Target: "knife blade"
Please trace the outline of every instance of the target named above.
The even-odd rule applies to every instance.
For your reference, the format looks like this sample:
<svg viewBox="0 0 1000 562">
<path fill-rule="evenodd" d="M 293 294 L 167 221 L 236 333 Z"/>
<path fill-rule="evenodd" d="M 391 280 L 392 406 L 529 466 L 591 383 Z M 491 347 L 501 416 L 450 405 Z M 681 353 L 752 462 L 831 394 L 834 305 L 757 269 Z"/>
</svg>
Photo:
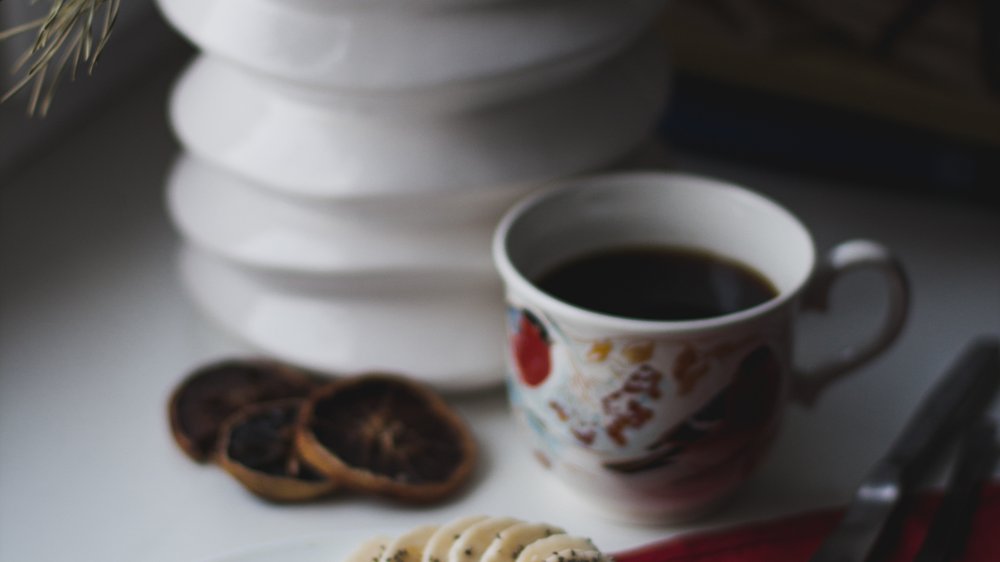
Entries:
<svg viewBox="0 0 1000 562">
<path fill-rule="evenodd" d="M 992 400 L 1000 383 L 1000 340 L 992 336 L 982 336 L 969 345 L 941 379 L 927 394 L 886 456 L 876 463 L 857 491 L 842 520 L 812 558 L 810 562 L 868 562 L 875 559 L 876 554 L 886 549 L 899 515 L 899 508 L 906 494 L 925 474 L 935 456 L 942 452 L 949 440 L 978 419 Z"/>
</svg>

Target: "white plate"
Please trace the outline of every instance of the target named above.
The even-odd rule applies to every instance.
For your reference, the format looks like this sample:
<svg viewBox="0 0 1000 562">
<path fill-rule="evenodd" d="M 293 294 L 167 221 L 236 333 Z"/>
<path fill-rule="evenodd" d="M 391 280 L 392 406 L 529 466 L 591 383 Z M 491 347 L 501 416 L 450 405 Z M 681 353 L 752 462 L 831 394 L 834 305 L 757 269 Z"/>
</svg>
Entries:
<svg viewBox="0 0 1000 562">
<path fill-rule="evenodd" d="M 408 117 L 350 111 L 335 103 L 298 100 L 275 88 L 274 81 L 256 77 L 210 56 L 197 59 L 178 83 L 171 102 L 171 121 L 181 142 L 194 153 L 222 167 L 279 190 L 305 197 L 349 197 L 450 192 L 536 183 L 605 166 L 639 145 L 654 127 L 666 99 L 666 64 L 661 42 L 650 37 L 625 54 L 578 81 L 514 103 L 446 116 L 413 115 Z"/>
<path fill-rule="evenodd" d="M 402 534 L 412 528 L 393 525 L 386 527 L 380 526 L 376 529 L 372 528 L 332 527 L 321 535 L 307 536 L 271 543 L 252 546 L 219 556 L 213 557 L 200 562 L 341 562 L 367 539 L 379 535 L 394 537 Z"/>
<path fill-rule="evenodd" d="M 209 559 L 202 562 L 340 562 L 363 540 L 363 536 L 359 538 L 360 531 L 338 531 L 334 530 L 331 534 L 320 537 L 311 538 L 254 547 L 224 556 Z"/>
<path fill-rule="evenodd" d="M 490 238 L 500 216 L 526 189 L 502 189 L 453 194 L 449 197 L 385 197 L 375 200 L 318 202 L 269 190 L 186 154 L 177 160 L 167 182 L 168 207 L 173 220 L 188 239 L 213 252 L 248 266 L 320 274 L 440 271 L 458 275 L 495 276 L 490 254 Z"/>
<path fill-rule="evenodd" d="M 521 91 L 554 83 L 602 61 L 640 34 L 663 5 L 665 0 L 534 0 L 428 10 L 347 9 L 335 2 L 311 2 L 297 7 L 283 0 L 159 0 L 161 8 L 172 23 L 206 51 L 268 75 L 315 86 L 358 92 L 429 93 L 460 105 L 470 100 L 470 84 L 479 84 L 478 94 L 493 95 L 500 91 Z"/>
<path fill-rule="evenodd" d="M 497 386 L 503 379 L 504 306 L 499 280 L 469 281 L 433 276 L 387 276 L 333 277 L 267 273 L 244 268 L 188 246 L 181 255 L 181 271 L 185 284 L 195 302 L 230 332 L 263 353 L 307 367 L 333 373 L 388 371 L 409 375 L 447 392 Z"/>
<path fill-rule="evenodd" d="M 333 7 L 348 9 L 383 10 L 388 9 L 397 10 L 424 11 L 438 9 L 473 8 L 487 5 L 514 2 L 522 0 L 282 0 L 288 4 L 296 4 L 311 9 L 326 9 Z"/>
</svg>

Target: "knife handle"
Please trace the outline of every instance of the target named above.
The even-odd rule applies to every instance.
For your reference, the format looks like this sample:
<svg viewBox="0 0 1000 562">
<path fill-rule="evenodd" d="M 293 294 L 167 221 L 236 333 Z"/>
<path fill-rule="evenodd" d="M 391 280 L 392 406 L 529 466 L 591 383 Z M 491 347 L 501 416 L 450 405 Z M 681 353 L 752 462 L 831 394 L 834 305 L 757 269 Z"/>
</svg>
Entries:
<svg viewBox="0 0 1000 562">
<path fill-rule="evenodd" d="M 982 336 L 969 345 L 943 378 L 930 391 L 884 461 L 899 470 L 905 483 L 917 478 L 946 441 L 960 432 L 982 413 L 993 399 L 1000 384 L 1000 340 L 992 336 Z"/>
<path fill-rule="evenodd" d="M 989 479 L 998 458 L 995 423 L 984 419 L 970 429 L 963 438 L 958 454 L 958 459 L 952 470 L 942 504 L 936 512 L 929 531 L 914 562 L 950 562 L 959 557 L 970 532 L 980 494 L 984 484 Z"/>
</svg>

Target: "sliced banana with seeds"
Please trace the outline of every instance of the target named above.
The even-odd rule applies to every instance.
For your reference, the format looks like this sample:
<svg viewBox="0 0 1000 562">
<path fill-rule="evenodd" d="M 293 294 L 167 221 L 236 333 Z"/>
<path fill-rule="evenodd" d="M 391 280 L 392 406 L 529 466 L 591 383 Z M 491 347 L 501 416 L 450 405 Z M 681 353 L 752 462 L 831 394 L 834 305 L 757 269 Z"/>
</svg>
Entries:
<svg viewBox="0 0 1000 562">
<path fill-rule="evenodd" d="M 596 549 L 589 550 L 571 549 L 565 549 L 550 554 L 545 560 L 545 562 L 610 562 L 612 559 L 606 556 Z"/>
<path fill-rule="evenodd" d="M 421 562 L 424 548 L 430 538 L 438 528 L 437 526 L 421 526 L 397 538 L 389 543 L 378 562 Z"/>
<path fill-rule="evenodd" d="M 378 536 L 365 541 L 342 562 L 614 562 L 612 558 L 601 553 L 590 539 L 568 535 L 560 528 L 545 524 L 529 523 L 506 517 L 471 516 L 454 520 L 442 526 L 421 526 L 393 540 L 384 536 Z"/>
<path fill-rule="evenodd" d="M 558 534 L 536 540 L 527 545 L 517 557 L 516 562 L 544 562 L 551 556 L 561 551 L 577 550 L 582 551 L 597 551 L 596 547 L 589 539 L 563 534 Z"/>
<path fill-rule="evenodd" d="M 391 537 L 385 536 L 376 536 L 364 542 L 353 552 L 346 558 L 344 562 L 379 562 L 388 544 L 392 541 Z"/>
<path fill-rule="evenodd" d="M 526 546 L 535 541 L 553 535 L 565 533 L 562 529 L 550 525 L 531 523 L 518 523 L 502 531 L 494 539 L 480 558 L 480 562 L 515 562 Z"/>
<path fill-rule="evenodd" d="M 523 522 L 517 519 L 505 517 L 491 517 L 477 523 L 466 529 L 452 546 L 448 556 L 447 562 L 474 562 L 479 561 L 483 554 L 500 533 L 506 529 Z"/>
<path fill-rule="evenodd" d="M 447 562 L 451 547 L 455 544 L 463 532 L 470 527 L 486 519 L 486 516 L 471 516 L 452 521 L 441 526 L 428 540 L 423 551 L 422 562 Z"/>
</svg>

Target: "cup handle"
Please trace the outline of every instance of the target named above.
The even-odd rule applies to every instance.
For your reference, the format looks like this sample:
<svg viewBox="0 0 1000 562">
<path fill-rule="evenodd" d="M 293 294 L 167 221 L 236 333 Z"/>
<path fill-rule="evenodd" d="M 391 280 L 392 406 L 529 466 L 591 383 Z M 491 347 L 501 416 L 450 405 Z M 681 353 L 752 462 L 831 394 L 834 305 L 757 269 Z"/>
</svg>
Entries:
<svg viewBox="0 0 1000 562">
<path fill-rule="evenodd" d="M 849 240 L 841 243 L 830 250 L 803 294 L 802 309 L 827 313 L 832 286 L 846 273 L 864 269 L 877 271 L 885 278 L 888 285 L 888 311 L 878 332 L 868 341 L 844 349 L 838 357 L 809 369 L 797 369 L 792 388 L 792 395 L 795 400 L 807 406 L 814 404 L 818 397 L 829 384 L 847 374 L 853 369 L 871 360 L 887 348 L 900 333 L 908 314 L 910 293 L 906 275 L 900 263 L 887 248 L 876 242 L 868 240 Z"/>
</svg>

